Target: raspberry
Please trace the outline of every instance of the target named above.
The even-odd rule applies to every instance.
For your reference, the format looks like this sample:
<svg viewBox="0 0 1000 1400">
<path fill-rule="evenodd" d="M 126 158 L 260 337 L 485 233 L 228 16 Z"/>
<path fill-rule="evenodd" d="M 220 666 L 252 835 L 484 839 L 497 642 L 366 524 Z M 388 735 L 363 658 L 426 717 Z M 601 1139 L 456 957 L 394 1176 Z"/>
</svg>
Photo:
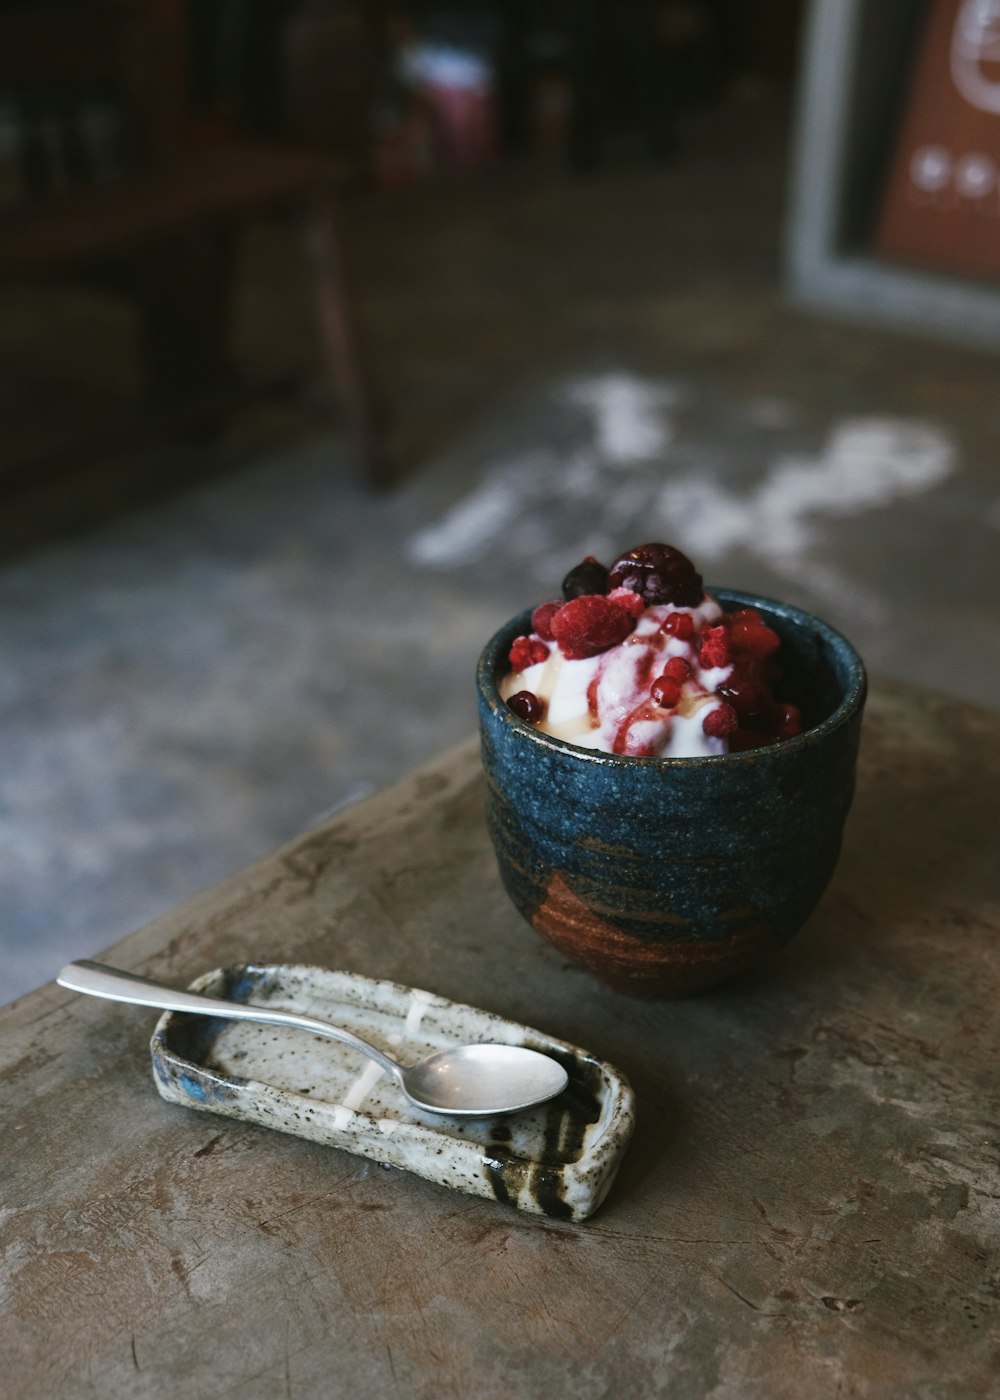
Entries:
<svg viewBox="0 0 1000 1400">
<path fill-rule="evenodd" d="M 672 546 L 660 543 L 649 543 L 630 550 L 618 557 L 612 565 L 609 574 L 609 584 L 612 589 L 627 588 L 640 594 L 647 605 L 671 603 L 685 607 L 698 605 L 703 599 L 702 579 L 692 563 L 683 553 Z"/>
<path fill-rule="evenodd" d="M 691 670 L 689 662 L 682 657 L 671 657 L 665 665 L 663 675 L 681 683 L 689 678 Z"/>
<path fill-rule="evenodd" d="M 580 659 L 596 655 L 624 640 L 634 630 L 635 622 L 630 614 L 604 596 L 585 594 L 568 601 L 554 616 L 551 624 L 554 637 L 563 653 L 569 659 Z"/>
<path fill-rule="evenodd" d="M 507 702 L 509 708 L 522 719 L 535 725 L 543 718 L 545 711 L 545 705 L 542 699 L 531 691 L 524 690 L 511 695 Z"/>
<path fill-rule="evenodd" d="M 681 695 L 681 684 L 669 676 L 664 674 L 653 683 L 650 693 L 652 699 L 660 708 L 669 709 L 676 705 Z"/>
<path fill-rule="evenodd" d="M 730 647 L 727 628 L 723 625 L 705 629 L 700 654 L 700 664 L 705 669 L 728 666 L 731 662 Z"/>
<path fill-rule="evenodd" d="M 738 728 L 738 717 L 734 708 L 726 702 L 723 702 L 705 716 L 702 727 L 705 734 L 712 737 L 725 738 L 731 735 Z"/>
<path fill-rule="evenodd" d="M 561 601 L 552 601 L 540 605 L 532 612 L 531 623 L 533 632 L 545 640 L 550 641 L 554 639 L 551 629 L 551 622 L 554 615 L 563 605 Z"/>
<path fill-rule="evenodd" d="M 608 595 L 610 601 L 623 608 L 634 618 L 638 618 L 646 608 L 641 596 L 636 592 L 622 588 L 618 588 L 611 591 Z"/>
<path fill-rule="evenodd" d="M 694 620 L 690 613 L 670 612 L 663 623 L 661 629 L 666 634 L 675 636 L 679 639 L 686 641 L 691 639 L 694 634 L 695 628 Z"/>
<path fill-rule="evenodd" d="M 545 661 L 549 654 L 549 649 L 544 642 L 538 641 L 526 636 L 516 638 L 509 653 L 509 662 L 512 670 L 519 672 L 525 670 L 530 666 Z"/>
<path fill-rule="evenodd" d="M 604 595 L 608 590 L 608 570 L 593 556 L 588 555 L 582 562 L 574 567 L 565 577 L 562 584 L 563 599 L 569 601 L 580 596 L 597 594 Z"/>
</svg>

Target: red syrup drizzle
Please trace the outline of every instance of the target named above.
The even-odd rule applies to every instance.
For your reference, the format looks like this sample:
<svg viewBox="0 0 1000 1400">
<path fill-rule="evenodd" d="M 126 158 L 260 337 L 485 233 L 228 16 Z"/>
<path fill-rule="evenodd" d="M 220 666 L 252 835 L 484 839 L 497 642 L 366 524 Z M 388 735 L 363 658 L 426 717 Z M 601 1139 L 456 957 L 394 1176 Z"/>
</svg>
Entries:
<svg viewBox="0 0 1000 1400">
<path fill-rule="evenodd" d="M 669 717 L 663 710 L 653 705 L 648 701 L 644 701 L 625 718 L 617 731 L 612 750 L 615 754 L 642 757 L 655 756 L 654 744 L 648 740 L 645 744 L 634 743 L 630 745 L 629 740 L 632 727 L 639 723 L 653 721 L 660 725 Z"/>
</svg>

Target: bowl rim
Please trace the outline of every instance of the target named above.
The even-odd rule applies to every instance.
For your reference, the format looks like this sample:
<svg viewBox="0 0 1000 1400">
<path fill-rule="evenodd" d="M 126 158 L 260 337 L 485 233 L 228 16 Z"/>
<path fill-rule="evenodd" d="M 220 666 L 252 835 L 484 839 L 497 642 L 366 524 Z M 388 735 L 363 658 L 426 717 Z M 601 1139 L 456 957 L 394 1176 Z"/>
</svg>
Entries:
<svg viewBox="0 0 1000 1400">
<path fill-rule="evenodd" d="M 864 705 L 868 687 L 867 669 L 853 644 L 839 631 L 814 614 L 786 602 L 761 595 L 706 584 L 705 593 L 724 606 L 758 607 L 822 637 L 847 661 L 848 673 L 844 697 L 835 710 L 824 720 L 796 736 L 764 747 L 731 753 L 686 757 L 620 755 L 583 747 L 540 731 L 510 710 L 497 691 L 495 678 L 500 650 L 528 628 L 533 609 L 527 609 L 509 620 L 492 635 L 480 654 L 476 673 L 478 693 L 496 717 L 540 747 L 580 758 L 598 766 L 655 767 L 666 770 L 703 764 L 760 762 L 762 756 L 785 754 L 814 745 L 851 721 Z"/>
</svg>

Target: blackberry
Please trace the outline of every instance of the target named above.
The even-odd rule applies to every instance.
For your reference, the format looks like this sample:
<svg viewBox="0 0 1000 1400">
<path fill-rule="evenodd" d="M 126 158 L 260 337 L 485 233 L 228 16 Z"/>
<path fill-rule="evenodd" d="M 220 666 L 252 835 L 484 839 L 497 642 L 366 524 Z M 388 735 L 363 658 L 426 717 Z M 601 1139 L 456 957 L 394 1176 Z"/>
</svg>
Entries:
<svg viewBox="0 0 1000 1400">
<path fill-rule="evenodd" d="M 562 583 L 563 598 L 568 601 L 584 595 L 605 595 L 608 591 L 608 569 L 593 556 L 586 556 L 584 560 L 569 571 Z"/>
<path fill-rule="evenodd" d="M 672 546 L 660 543 L 650 543 L 634 548 L 619 556 L 611 566 L 608 580 L 610 588 L 625 588 L 640 594 L 647 606 L 673 603 L 680 607 L 696 607 L 702 602 L 704 595 L 702 578 L 686 555 Z"/>
</svg>

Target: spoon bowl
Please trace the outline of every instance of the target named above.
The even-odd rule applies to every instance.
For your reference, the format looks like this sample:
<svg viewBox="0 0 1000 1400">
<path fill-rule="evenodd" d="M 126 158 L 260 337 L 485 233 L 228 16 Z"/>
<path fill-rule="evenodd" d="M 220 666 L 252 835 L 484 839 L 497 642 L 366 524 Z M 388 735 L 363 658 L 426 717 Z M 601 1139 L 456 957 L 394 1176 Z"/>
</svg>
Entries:
<svg viewBox="0 0 1000 1400">
<path fill-rule="evenodd" d="M 432 1111 L 456 1114 L 498 1114 L 514 1112 L 546 1101 L 562 1091 L 569 1078 L 562 1066 L 548 1055 L 519 1046 L 481 1043 L 455 1047 L 436 1053 L 404 1071 L 404 1091 L 413 1102 Z"/>
<path fill-rule="evenodd" d="M 89 960 L 79 960 L 65 966 L 56 979 L 60 986 L 100 998 L 170 1010 L 300 1029 L 345 1043 L 371 1059 L 394 1078 L 406 1098 L 416 1107 L 432 1113 L 471 1117 L 490 1117 L 517 1112 L 548 1101 L 565 1088 L 569 1078 L 563 1066 L 550 1056 L 523 1046 L 483 1043 L 453 1047 L 437 1052 L 409 1067 L 401 1064 L 375 1046 L 342 1028 L 313 1017 L 209 997 L 177 989 Z"/>
</svg>

